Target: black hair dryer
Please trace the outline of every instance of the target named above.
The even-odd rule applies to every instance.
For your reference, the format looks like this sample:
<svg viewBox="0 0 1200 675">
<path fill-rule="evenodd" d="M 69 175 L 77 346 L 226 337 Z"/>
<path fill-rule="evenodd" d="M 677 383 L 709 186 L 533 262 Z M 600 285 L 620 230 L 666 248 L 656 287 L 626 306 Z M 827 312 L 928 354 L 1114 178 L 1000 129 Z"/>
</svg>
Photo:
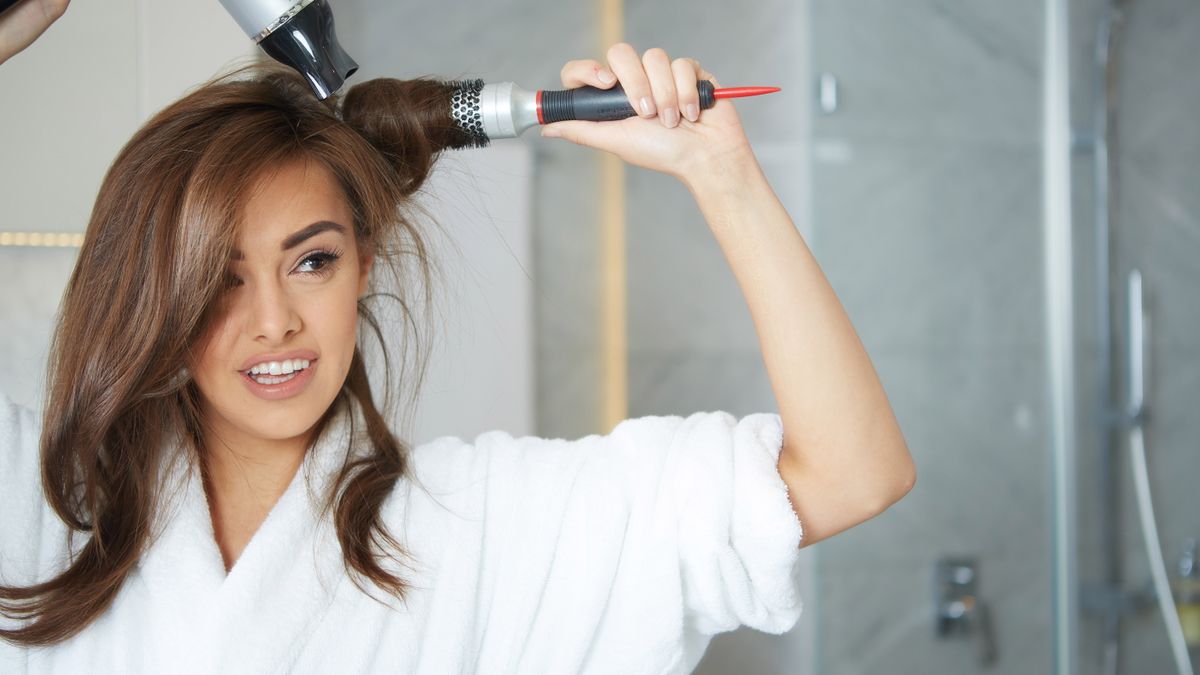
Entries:
<svg viewBox="0 0 1200 675">
<path fill-rule="evenodd" d="M 20 2 L 22 0 L 0 0 L 0 13 L 4 12 L 8 9 Z"/>
<path fill-rule="evenodd" d="M 336 37 L 332 12 L 327 0 L 219 0 L 244 31 L 274 59 L 300 72 L 310 84 L 318 98 L 325 99 L 338 90 L 346 79 L 358 70 L 358 65 L 341 47 Z"/>
</svg>

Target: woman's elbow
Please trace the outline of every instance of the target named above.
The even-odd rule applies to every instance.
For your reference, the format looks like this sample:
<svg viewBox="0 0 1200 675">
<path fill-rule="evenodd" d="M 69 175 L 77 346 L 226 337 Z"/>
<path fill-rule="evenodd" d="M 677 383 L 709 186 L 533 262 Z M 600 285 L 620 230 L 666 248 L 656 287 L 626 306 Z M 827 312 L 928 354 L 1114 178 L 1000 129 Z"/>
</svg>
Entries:
<svg viewBox="0 0 1200 675">
<path fill-rule="evenodd" d="M 899 501 L 914 488 L 916 480 L 916 467 L 909 454 L 907 448 L 902 446 L 896 454 L 901 458 L 888 463 L 883 474 L 886 478 L 878 483 L 873 493 L 869 508 L 873 516 L 881 513 Z"/>
<path fill-rule="evenodd" d="M 916 479 L 916 467 L 906 447 L 903 450 L 904 459 L 894 473 L 895 478 L 890 496 L 890 500 L 885 507 L 890 506 L 900 500 L 912 490 L 915 485 Z"/>
</svg>

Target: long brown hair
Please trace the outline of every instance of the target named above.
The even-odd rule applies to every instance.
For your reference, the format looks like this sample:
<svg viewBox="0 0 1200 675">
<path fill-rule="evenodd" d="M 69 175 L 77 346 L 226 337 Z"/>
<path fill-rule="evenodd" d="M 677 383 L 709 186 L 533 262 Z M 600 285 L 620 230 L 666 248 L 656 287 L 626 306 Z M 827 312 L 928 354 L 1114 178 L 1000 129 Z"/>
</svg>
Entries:
<svg viewBox="0 0 1200 675">
<path fill-rule="evenodd" d="M 157 478 L 168 436 L 176 431 L 195 459 L 202 450 L 200 394 L 193 381 L 178 376 L 186 355 L 217 315 L 240 213 L 254 179 L 264 170 L 299 157 L 321 162 L 336 177 L 352 212 L 359 253 L 374 252 L 377 270 L 390 271 L 399 294 L 373 292 L 358 302 L 360 325 L 370 326 L 380 343 L 387 381 L 391 382 L 391 360 L 370 301 L 383 296 L 401 303 L 406 355 L 410 336 L 416 336 L 416 375 L 398 378 L 411 386 L 409 414 L 424 376 L 429 349 L 421 348 L 406 273 L 415 272 L 428 307 L 437 268 L 417 225 L 420 210 L 412 200 L 444 149 L 478 145 L 449 118 L 451 89 L 436 78 L 370 80 L 352 87 L 344 97 L 318 101 L 297 74 L 274 64 L 257 64 L 212 80 L 151 118 L 122 149 L 102 183 L 79 255 L 65 292 L 51 344 L 40 444 L 42 482 L 48 503 L 67 526 L 69 552 L 76 532 L 92 534 L 58 576 L 27 587 L 0 585 L 0 615 L 28 621 L 18 628 L 0 631 L 0 638 L 25 646 L 47 646 L 74 636 L 108 609 L 148 544 L 151 521 L 162 495 Z M 399 479 L 409 476 L 408 445 L 394 435 L 373 400 L 360 337 L 342 390 L 311 436 L 316 442 L 335 409 L 353 397 L 362 408 L 372 452 L 344 466 L 329 501 L 347 571 L 362 591 L 359 575 L 403 600 L 408 584 L 379 565 L 380 555 L 409 556 L 380 520 L 379 509 Z M 393 394 L 385 385 L 384 410 L 390 414 Z"/>
</svg>

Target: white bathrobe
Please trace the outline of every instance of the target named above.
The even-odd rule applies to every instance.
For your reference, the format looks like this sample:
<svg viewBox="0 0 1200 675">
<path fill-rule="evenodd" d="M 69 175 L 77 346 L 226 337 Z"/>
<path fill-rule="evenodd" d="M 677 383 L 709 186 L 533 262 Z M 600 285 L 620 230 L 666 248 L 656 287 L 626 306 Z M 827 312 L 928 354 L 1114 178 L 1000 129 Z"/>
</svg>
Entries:
<svg viewBox="0 0 1200 675">
<path fill-rule="evenodd" d="M 441 437 L 413 449 L 412 465 L 418 480 L 401 480 L 383 507 L 387 527 L 417 560 L 412 569 L 386 564 L 414 584 L 408 606 L 366 583 L 379 603 L 360 592 L 344 570 L 331 519 L 315 517 L 318 499 L 350 452 L 364 452 L 362 417 L 357 417 L 355 443 L 349 444 L 349 411 L 338 414 L 228 574 L 224 570 L 199 472 L 182 460 L 163 472 L 180 486 L 160 511 L 157 537 L 106 612 L 75 637 L 49 648 L 24 649 L 0 640 L 0 673 L 238 674 L 243 673 L 597 674 L 688 673 L 696 666 L 713 635 L 743 625 L 778 635 L 794 627 L 801 611 L 797 566 L 801 529 L 776 466 L 783 434 L 779 415 L 758 412 L 739 419 L 721 410 L 681 416 L 649 416 L 623 421 L 608 435 L 593 435 L 571 441 L 486 432 L 467 443 L 456 437 Z M 64 567 L 67 554 L 64 526 L 43 502 L 38 461 L 39 417 L 0 394 L 0 581 L 28 584 Z M 185 458 L 177 443 L 170 443 L 171 456 Z"/>
</svg>

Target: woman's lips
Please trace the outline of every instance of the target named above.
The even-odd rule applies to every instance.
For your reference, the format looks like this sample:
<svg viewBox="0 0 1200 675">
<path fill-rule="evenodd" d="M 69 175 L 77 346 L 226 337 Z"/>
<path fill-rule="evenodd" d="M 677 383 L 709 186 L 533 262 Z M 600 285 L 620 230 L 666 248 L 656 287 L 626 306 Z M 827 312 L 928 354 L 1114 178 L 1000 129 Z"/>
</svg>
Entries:
<svg viewBox="0 0 1200 675">
<path fill-rule="evenodd" d="M 239 374 L 251 393 L 260 398 L 267 400 L 276 400 L 288 398 L 295 396 L 304 391 L 311 382 L 314 376 L 314 371 L 318 364 L 318 360 L 311 360 L 309 366 L 295 373 L 290 380 L 276 384 L 263 384 L 256 381 L 247 373 Z M 269 377 L 284 377 L 281 375 Z"/>
</svg>

